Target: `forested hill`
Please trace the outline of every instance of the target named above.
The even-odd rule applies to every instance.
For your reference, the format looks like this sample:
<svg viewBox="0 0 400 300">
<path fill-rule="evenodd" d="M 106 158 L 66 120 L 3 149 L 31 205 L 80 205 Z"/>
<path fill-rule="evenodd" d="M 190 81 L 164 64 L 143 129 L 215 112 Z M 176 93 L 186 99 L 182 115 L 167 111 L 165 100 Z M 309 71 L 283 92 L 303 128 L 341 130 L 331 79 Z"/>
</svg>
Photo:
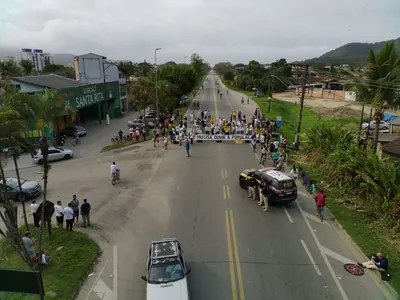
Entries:
<svg viewBox="0 0 400 300">
<path fill-rule="evenodd" d="M 369 43 L 349 43 L 342 46 L 338 48 L 328 52 L 317 58 L 310 59 L 305 61 L 305 63 L 313 64 L 336 65 L 346 64 L 353 65 L 360 65 L 364 64 L 368 56 L 370 48 L 375 51 L 379 51 L 383 47 L 385 43 L 390 41 L 381 41 L 383 42 Z M 400 48 L 400 38 L 398 38 L 395 41 Z"/>
</svg>

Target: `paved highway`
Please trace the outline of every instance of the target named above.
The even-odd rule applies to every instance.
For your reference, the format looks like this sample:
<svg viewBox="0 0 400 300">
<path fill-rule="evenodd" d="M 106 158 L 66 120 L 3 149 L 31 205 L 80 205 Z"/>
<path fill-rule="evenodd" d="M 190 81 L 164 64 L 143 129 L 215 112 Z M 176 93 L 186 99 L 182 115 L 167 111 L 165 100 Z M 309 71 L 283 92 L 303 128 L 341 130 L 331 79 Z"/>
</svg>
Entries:
<svg viewBox="0 0 400 300">
<path fill-rule="evenodd" d="M 286 208 L 273 206 L 268 212 L 263 212 L 238 185 L 238 176 L 241 169 L 260 166 L 248 144 L 239 145 L 226 141 L 221 143 L 211 142 L 194 143 L 191 152 L 192 157 L 187 158 L 183 146 L 171 145 L 169 150 L 156 149 L 163 157 L 162 161 L 152 173 L 146 187 L 139 193 L 128 194 L 124 203 L 112 210 L 119 213 L 118 226 L 114 224 L 109 232 L 110 240 L 101 262 L 86 284 L 78 299 L 83 300 L 116 300 L 145 299 L 145 283 L 139 277 L 144 274 L 146 255 L 151 241 L 165 237 L 177 237 L 183 245 L 187 260 L 192 270 L 189 276 L 190 290 L 193 300 L 236 300 L 287 299 L 310 300 L 333 299 L 343 300 L 364 299 L 378 300 L 391 299 L 389 293 L 381 284 L 377 284 L 368 274 L 360 277 L 352 276 L 344 271 L 343 263 L 358 261 L 361 256 L 344 236 L 326 221 L 323 225 L 313 217 L 313 204 L 308 195 L 300 193 L 298 202 Z M 204 89 L 196 99 L 202 103 L 202 109 L 210 110 L 213 116 L 222 116 L 228 118 L 232 110 L 242 110 L 250 120 L 256 106 L 251 100 L 249 105 L 240 103 L 241 95 L 233 90 L 227 94 L 221 83 L 218 88 L 224 91 L 223 99 L 216 98 L 217 94 L 215 83 L 218 78 L 210 74 L 204 85 Z M 131 176 L 141 177 L 140 171 Z"/>
</svg>

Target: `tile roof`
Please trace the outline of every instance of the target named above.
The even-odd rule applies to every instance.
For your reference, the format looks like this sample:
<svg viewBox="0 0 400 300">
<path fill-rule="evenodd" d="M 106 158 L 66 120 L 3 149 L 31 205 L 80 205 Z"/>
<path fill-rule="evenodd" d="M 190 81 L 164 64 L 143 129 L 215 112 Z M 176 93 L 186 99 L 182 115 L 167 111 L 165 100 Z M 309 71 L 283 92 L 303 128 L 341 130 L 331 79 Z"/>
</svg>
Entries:
<svg viewBox="0 0 400 300">
<path fill-rule="evenodd" d="M 86 85 L 85 83 L 82 83 L 78 81 L 61 76 L 54 74 L 50 74 L 46 75 L 32 76 L 17 77 L 11 78 L 14 80 L 30 84 L 52 89 L 59 89 L 71 87 L 76 87 Z"/>
<path fill-rule="evenodd" d="M 390 154 L 394 156 L 400 157 L 400 138 L 397 139 L 383 146 L 382 147 L 382 151 L 386 153 Z"/>
</svg>

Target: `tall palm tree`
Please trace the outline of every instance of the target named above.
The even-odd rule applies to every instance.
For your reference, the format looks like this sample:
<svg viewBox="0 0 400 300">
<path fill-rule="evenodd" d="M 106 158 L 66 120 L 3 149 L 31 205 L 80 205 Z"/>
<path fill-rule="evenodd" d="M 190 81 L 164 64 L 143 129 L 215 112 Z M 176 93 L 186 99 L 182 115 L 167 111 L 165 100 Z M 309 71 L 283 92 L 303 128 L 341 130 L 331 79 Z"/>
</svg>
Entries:
<svg viewBox="0 0 400 300">
<path fill-rule="evenodd" d="M 373 149 L 376 153 L 379 136 L 379 125 L 383 117 L 383 113 L 386 106 L 394 105 L 399 100 L 400 82 L 400 54 L 394 42 L 390 42 L 385 44 L 383 48 L 378 52 L 376 54 L 371 48 L 367 61 L 365 76 L 364 77 L 360 77 L 353 73 L 345 72 L 350 75 L 350 80 L 354 85 L 356 91 L 360 94 L 358 97 L 370 103 L 375 110 L 374 117 L 376 126 L 375 127 L 373 143 Z"/>
<path fill-rule="evenodd" d="M 56 98 L 56 91 L 46 89 L 40 94 L 36 94 L 36 103 L 38 104 L 37 111 L 37 117 L 41 120 L 43 125 L 41 129 L 42 129 L 43 137 L 40 143 L 40 149 L 42 153 L 43 157 L 43 199 L 42 206 L 40 227 L 39 246 L 39 254 L 42 250 L 43 237 L 43 233 L 45 217 L 45 210 L 47 199 L 47 194 L 48 176 L 50 169 L 50 165 L 48 161 L 48 153 L 49 145 L 48 140 L 45 134 L 45 127 L 52 129 L 53 125 L 53 121 L 58 117 L 72 114 L 76 111 L 70 107 L 63 101 Z M 50 227 L 49 228 L 49 234 L 51 234 Z"/>
<path fill-rule="evenodd" d="M 34 69 L 34 65 L 32 61 L 24 59 L 20 61 L 20 65 L 24 74 L 25 75 L 27 76 L 31 75 Z"/>
</svg>

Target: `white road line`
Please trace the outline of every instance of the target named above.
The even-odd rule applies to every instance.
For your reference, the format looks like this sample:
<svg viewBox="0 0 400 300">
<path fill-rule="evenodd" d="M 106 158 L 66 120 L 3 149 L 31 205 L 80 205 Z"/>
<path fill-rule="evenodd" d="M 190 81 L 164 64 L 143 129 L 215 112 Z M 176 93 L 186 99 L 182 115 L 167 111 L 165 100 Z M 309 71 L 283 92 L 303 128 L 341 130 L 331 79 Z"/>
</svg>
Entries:
<svg viewBox="0 0 400 300">
<path fill-rule="evenodd" d="M 293 224 L 294 222 L 289 213 L 287 209 L 286 208 L 285 206 L 284 209 L 284 210 L 289 220 L 289 222 Z"/>
<path fill-rule="evenodd" d="M 103 300 L 112 300 L 113 298 L 113 291 L 105 284 L 103 280 L 99 279 L 93 291 L 94 292 Z"/>
<path fill-rule="evenodd" d="M 309 250 L 307 246 L 304 241 L 305 240 L 300 239 L 300 241 L 306 253 L 317 274 L 317 275 L 322 276 L 322 275 L 319 268 L 316 263 Z"/>
<path fill-rule="evenodd" d="M 113 298 L 111 299 L 116 300 L 118 299 L 118 276 L 117 261 L 118 263 L 117 256 L 117 247 L 115 244 L 113 247 Z"/>
<path fill-rule="evenodd" d="M 353 260 L 343 256 L 340 254 L 334 251 L 323 246 L 321 246 L 321 247 L 325 254 L 340 262 L 344 264 L 348 263 L 352 263 L 354 264 L 357 263 Z"/>
<path fill-rule="evenodd" d="M 100 277 L 102 274 L 108 262 L 107 260 L 101 269 L 96 279 L 87 296 L 85 299 L 86 300 L 88 300 L 91 294 L 95 288 L 100 278 Z"/>
<path fill-rule="evenodd" d="M 335 272 L 332 267 L 327 257 L 327 256 L 323 250 L 321 245 L 308 220 L 304 213 L 304 212 L 297 200 L 296 203 L 299 209 L 302 214 L 306 224 L 317 246 L 332 277 L 341 295 L 343 300 L 349 300 L 349 299 L 342 286 L 337 277 Z"/>
<path fill-rule="evenodd" d="M 304 212 L 304 215 L 308 218 L 314 221 L 327 226 L 331 227 L 331 226 L 325 219 L 324 221 L 326 222 L 322 222 L 322 224 L 320 218 L 306 212 Z"/>
</svg>

